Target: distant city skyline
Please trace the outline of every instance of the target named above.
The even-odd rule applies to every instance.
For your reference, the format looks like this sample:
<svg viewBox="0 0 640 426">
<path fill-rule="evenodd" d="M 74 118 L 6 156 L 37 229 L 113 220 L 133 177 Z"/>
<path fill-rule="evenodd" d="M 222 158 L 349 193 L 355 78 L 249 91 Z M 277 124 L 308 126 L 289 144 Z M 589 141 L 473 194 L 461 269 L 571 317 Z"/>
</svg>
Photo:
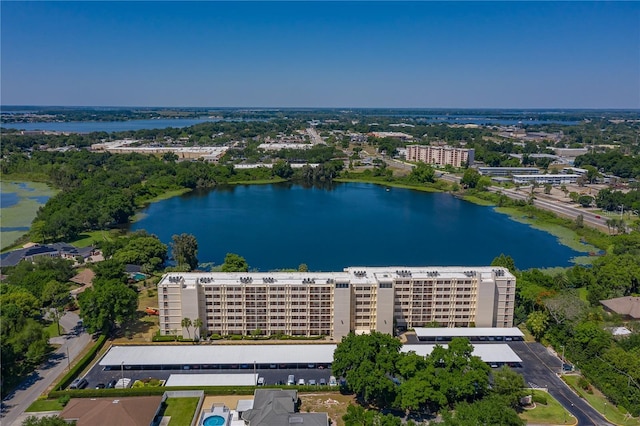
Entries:
<svg viewBox="0 0 640 426">
<path fill-rule="evenodd" d="M 640 4 L 636 2 L 18 2 L 1 2 L 0 103 L 4 105 L 220 107 L 290 108 L 395 108 L 640 109 Z"/>
</svg>

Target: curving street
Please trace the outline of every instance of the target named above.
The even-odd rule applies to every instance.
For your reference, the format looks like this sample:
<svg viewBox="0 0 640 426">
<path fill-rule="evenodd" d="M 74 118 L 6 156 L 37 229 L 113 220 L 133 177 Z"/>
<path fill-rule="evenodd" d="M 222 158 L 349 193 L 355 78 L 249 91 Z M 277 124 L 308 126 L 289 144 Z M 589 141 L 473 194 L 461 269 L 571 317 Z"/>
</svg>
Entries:
<svg viewBox="0 0 640 426">
<path fill-rule="evenodd" d="M 2 409 L 0 415 L 0 425 L 5 426 L 20 425 L 24 416 L 25 410 L 59 377 L 66 371 L 71 360 L 75 359 L 91 341 L 91 336 L 82 330 L 75 329 L 80 317 L 74 313 L 68 312 L 60 319 L 60 325 L 64 328 L 66 335 L 50 339 L 51 344 L 62 344 L 59 348 L 49 356 L 48 360 L 29 376 L 11 393 L 2 400 Z"/>
</svg>

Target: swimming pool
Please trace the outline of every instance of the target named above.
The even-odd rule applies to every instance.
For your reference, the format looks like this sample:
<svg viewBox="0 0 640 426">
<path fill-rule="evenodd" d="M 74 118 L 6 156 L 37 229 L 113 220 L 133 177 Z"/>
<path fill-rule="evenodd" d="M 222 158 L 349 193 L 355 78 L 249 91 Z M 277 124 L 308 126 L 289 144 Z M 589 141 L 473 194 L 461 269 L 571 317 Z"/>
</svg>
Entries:
<svg viewBox="0 0 640 426">
<path fill-rule="evenodd" d="M 203 426 L 218 426 L 225 425 L 226 421 L 223 417 L 217 415 L 213 415 L 213 416 L 206 417 L 203 421 Z"/>
</svg>

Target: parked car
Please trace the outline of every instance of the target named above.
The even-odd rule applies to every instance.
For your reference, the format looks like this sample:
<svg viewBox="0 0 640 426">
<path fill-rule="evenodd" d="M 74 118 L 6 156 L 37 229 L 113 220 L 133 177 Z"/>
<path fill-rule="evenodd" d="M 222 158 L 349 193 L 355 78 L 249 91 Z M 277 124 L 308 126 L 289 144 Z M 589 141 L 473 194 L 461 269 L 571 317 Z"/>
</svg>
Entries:
<svg viewBox="0 0 640 426">
<path fill-rule="evenodd" d="M 117 380 L 114 379 L 114 380 L 109 381 L 106 386 L 107 389 L 111 389 L 114 388 L 117 383 Z"/>
<path fill-rule="evenodd" d="M 308 381 L 308 385 L 313 386 L 317 385 L 317 383 L 315 379 L 311 379 Z"/>
<path fill-rule="evenodd" d="M 96 389 L 103 389 L 107 386 L 103 383 L 98 383 L 95 388 Z"/>
<path fill-rule="evenodd" d="M 337 381 L 335 377 L 334 376 L 330 376 L 329 382 L 329 386 L 337 386 Z"/>
<path fill-rule="evenodd" d="M 298 381 L 298 385 L 300 386 L 304 386 L 305 384 L 305 380 L 302 378 L 301 377 Z"/>
<path fill-rule="evenodd" d="M 287 385 L 294 385 L 295 383 L 295 376 L 293 375 L 289 375 L 287 381 Z"/>
<path fill-rule="evenodd" d="M 319 385 L 322 386 L 326 386 L 326 380 L 323 378 L 322 377 L 319 381 Z"/>
<path fill-rule="evenodd" d="M 81 389 L 85 388 L 88 384 L 87 380 L 83 378 L 78 378 L 74 380 L 69 387 L 71 389 Z"/>
<path fill-rule="evenodd" d="M 259 377 L 257 381 L 257 385 L 260 386 L 264 386 L 265 382 L 265 381 L 264 377 Z"/>
</svg>

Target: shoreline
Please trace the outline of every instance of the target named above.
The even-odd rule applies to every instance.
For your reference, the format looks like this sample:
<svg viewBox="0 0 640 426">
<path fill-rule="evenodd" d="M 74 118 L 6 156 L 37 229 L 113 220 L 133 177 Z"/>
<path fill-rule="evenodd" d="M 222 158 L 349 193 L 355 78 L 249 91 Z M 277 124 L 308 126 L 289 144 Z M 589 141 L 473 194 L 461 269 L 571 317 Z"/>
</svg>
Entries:
<svg viewBox="0 0 640 426">
<path fill-rule="evenodd" d="M 533 228 L 547 233 L 557 238 L 558 243 L 581 253 L 598 252 L 598 248 L 591 244 L 582 242 L 579 234 L 568 227 L 541 219 L 528 217 L 526 213 L 517 207 L 497 207 L 495 203 L 475 196 L 462 193 L 455 193 L 430 186 L 421 186 L 402 183 L 362 179 L 344 178 L 339 178 L 333 180 L 338 183 L 364 183 L 430 193 L 448 193 L 457 198 L 470 203 L 487 207 L 492 207 L 495 212 L 504 215 L 511 220 L 528 225 Z M 137 203 L 138 210 L 129 221 L 129 225 L 138 222 L 147 216 L 142 212 L 152 204 L 192 192 L 192 188 L 182 188 L 168 191 L 150 199 Z M 231 182 L 224 185 L 261 185 L 291 182 L 284 179 L 273 179 L 271 180 L 247 181 L 239 181 Z M 569 261 L 574 264 L 590 264 L 594 256 L 585 255 L 572 257 Z M 34 183 L 33 181 L 21 181 L 17 179 L 13 179 L 9 182 Z M 2 249 L 3 252 L 14 247 L 13 243 Z M 81 239 L 70 243 L 71 245 L 83 239 Z M 25 235 L 30 231 L 26 231 L 21 236 Z M 214 190 L 215 186 L 207 189 Z M 43 182 L 36 182 L 42 186 Z M 109 232 L 105 230 L 100 232 Z M 27 226 L 31 227 L 31 223 Z"/>
</svg>

